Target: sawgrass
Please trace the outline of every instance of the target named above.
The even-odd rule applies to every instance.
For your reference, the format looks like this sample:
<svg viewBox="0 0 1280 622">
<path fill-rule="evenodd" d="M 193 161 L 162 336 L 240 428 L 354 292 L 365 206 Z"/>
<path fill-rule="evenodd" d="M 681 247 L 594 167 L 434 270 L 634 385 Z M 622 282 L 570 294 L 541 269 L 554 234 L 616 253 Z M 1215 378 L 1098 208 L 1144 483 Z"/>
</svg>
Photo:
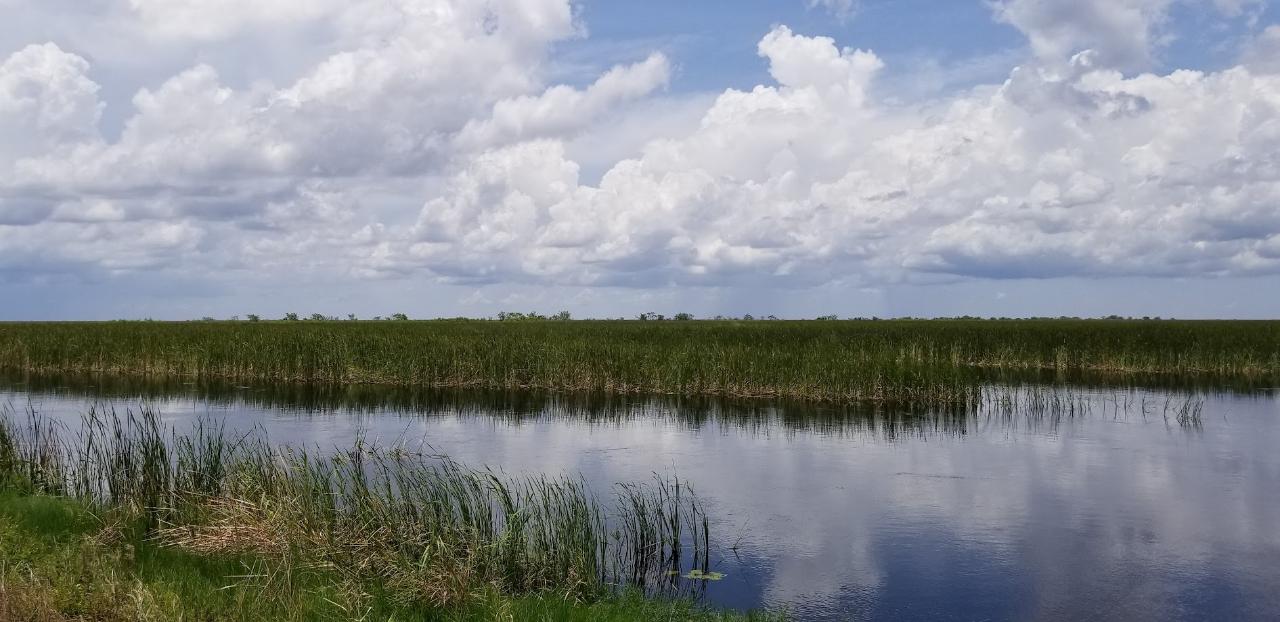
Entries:
<svg viewBox="0 0 1280 622">
<path fill-rule="evenodd" d="M 120 374 L 138 377 L 220 380 L 236 383 L 374 384 L 400 387 L 522 389 L 580 392 L 786 398 L 819 401 L 970 402 L 993 371 L 1026 371 L 1268 379 L 1280 378 L 1280 322 L 1244 322 L 1031 320 L 1017 321 L 942 320 L 930 321 L 624 321 L 512 322 L 451 320 L 418 322 L 200 322 L 0 323 L 0 368 L 20 372 Z"/>
</svg>

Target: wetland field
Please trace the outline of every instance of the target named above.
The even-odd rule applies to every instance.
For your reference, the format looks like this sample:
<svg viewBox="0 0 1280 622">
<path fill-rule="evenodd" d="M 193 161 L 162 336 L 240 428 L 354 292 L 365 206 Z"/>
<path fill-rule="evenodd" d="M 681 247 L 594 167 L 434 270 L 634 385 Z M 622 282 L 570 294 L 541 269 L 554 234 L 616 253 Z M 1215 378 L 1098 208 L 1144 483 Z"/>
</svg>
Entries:
<svg viewBox="0 0 1280 622">
<path fill-rule="evenodd" d="M 532 321 L 433 321 L 0 323 L 0 620 L 256 619 L 419 620 L 1273 619 L 1280 614 L 1280 451 L 1280 322 L 1138 320 Z"/>
<path fill-rule="evenodd" d="M 364 322 L 320 321 L 266 322 L 141 322 L 0 324 L 0 368 L 40 373 L 84 373 L 265 383 L 375 384 L 389 386 L 783 398 L 833 402 L 876 401 L 957 402 L 973 398 L 973 390 L 995 371 L 1045 371 L 1063 374 L 1156 375 L 1269 381 L 1280 376 L 1280 322 L 1226 322 L 1087 320 L 720 321 L 520 321 L 444 320 Z"/>
</svg>

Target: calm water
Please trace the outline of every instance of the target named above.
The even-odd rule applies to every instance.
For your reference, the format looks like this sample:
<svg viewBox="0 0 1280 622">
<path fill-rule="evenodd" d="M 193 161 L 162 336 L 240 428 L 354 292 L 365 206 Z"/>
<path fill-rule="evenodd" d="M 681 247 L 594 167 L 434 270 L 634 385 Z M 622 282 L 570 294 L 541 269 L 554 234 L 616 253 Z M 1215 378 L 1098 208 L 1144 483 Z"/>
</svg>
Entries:
<svg viewBox="0 0 1280 622">
<path fill-rule="evenodd" d="M 582 473 L 597 490 L 607 492 L 612 482 L 646 480 L 655 472 L 674 473 L 693 483 L 712 515 L 713 566 L 727 578 L 707 585 L 706 599 L 728 607 L 786 607 L 799 620 L 888 619 L 1006 620 L 1010 619 L 1233 620 L 1280 619 L 1280 399 L 1274 391 L 1218 392 L 1115 388 L 1023 389 L 1019 403 L 989 407 L 975 413 L 914 413 L 688 400 L 600 399 L 498 394 L 421 394 L 387 391 L 130 385 L 120 380 L 8 380 L 0 382 L 0 402 L 72 421 L 95 403 L 107 402 L 120 409 L 148 403 L 178 428 L 200 416 L 220 416 L 234 429 L 264 428 L 276 443 L 345 445 L 362 429 L 369 437 L 418 439 L 467 463 L 496 465 L 513 472 Z M 1185 404 L 1202 405 L 1200 425 L 1179 425 L 1176 411 Z M 1058 408 L 1026 399 L 1031 394 L 1058 396 Z"/>
</svg>

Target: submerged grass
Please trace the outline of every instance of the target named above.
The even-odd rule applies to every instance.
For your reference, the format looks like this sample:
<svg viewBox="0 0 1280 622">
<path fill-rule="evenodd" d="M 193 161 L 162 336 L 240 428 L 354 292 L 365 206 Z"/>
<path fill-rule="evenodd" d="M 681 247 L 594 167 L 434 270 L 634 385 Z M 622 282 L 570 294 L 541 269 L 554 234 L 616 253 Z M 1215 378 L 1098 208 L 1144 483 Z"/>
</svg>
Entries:
<svg viewBox="0 0 1280 622">
<path fill-rule="evenodd" d="M 707 521 L 696 499 L 678 480 L 659 477 L 649 484 L 619 486 L 611 503 L 599 500 L 580 479 L 517 476 L 465 466 L 421 450 L 357 440 L 352 447 L 330 453 L 272 446 L 260 435 L 233 436 L 205 421 L 182 435 L 164 427 L 153 412 L 134 413 L 90 412 L 74 434 L 29 413 L 24 425 L 9 411 L 0 421 L 0 619 L 317 619 L 646 619 L 651 612 L 718 620 L 720 615 L 674 598 L 694 588 L 679 578 L 684 571 L 708 571 Z"/>
<path fill-rule="evenodd" d="M 202 322 L 0 323 L 0 369 L 33 372 L 109 373 L 158 378 L 220 379 L 229 381 L 346 384 L 366 383 L 410 387 L 456 387 L 785 398 L 828 401 L 966 402 L 976 398 L 978 383 L 993 370 L 1048 370 L 1059 373 L 1092 372 L 1280 379 L 1280 322 L 1242 322 L 1037 320 L 1015 321 L 710 321 L 680 322 L 626 321 L 519 322 L 451 320 L 422 322 Z"/>
</svg>

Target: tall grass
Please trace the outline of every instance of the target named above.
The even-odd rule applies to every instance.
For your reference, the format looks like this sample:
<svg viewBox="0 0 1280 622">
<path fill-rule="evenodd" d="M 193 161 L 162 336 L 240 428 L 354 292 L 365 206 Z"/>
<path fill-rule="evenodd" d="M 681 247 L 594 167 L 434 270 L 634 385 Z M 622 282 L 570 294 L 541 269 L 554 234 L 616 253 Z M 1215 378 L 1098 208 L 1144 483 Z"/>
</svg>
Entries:
<svg viewBox="0 0 1280 622">
<path fill-rule="evenodd" d="M 456 387 L 789 398 L 834 401 L 970 401 L 979 382 L 994 370 L 1045 370 L 1060 374 L 1091 372 L 1261 378 L 1280 378 L 1280 322 L 1086 321 L 955 321 L 743 322 L 488 322 L 484 321 L 374 322 L 213 322 L 169 323 L 144 322 L 0 324 L 0 368 L 23 371 L 111 373 L 158 378 L 221 379 L 232 382 L 363 383 L 410 387 Z"/>
<path fill-rule="evenodd" d="M 204 554 L 261 556 L 290 571 L 262 573 L 263 580 L 276 581 L 315 568 L 335 573 L 359 589 L 382 594 L 403 605 L 457 606 L 483 593 L 548 594 L 584 602 L 626 589 L 668 593 L 680 590 L 682 572 L 707 568 L 709 540 L 706 518 L 697 500 L 678 479 L 657 477 L 651 483 L 620 485 L 604 502 L 580 480 L 569 477 L 519 476 L 469 467 L 420 449 L 358 440 L 346 449 L 330 452 L 294 447 L 275 448 L 260 434 L 229 436 L 219 425 L 203 422 L 181 435 L 162 425 L 155 412 L 90 411 L 76 433 L 58 429 L 30 411 L 24 425 L 11 410 L 0 415 L 0 489 L 61 494 L 140 523 L 155 541 Z"/>
</svg>

